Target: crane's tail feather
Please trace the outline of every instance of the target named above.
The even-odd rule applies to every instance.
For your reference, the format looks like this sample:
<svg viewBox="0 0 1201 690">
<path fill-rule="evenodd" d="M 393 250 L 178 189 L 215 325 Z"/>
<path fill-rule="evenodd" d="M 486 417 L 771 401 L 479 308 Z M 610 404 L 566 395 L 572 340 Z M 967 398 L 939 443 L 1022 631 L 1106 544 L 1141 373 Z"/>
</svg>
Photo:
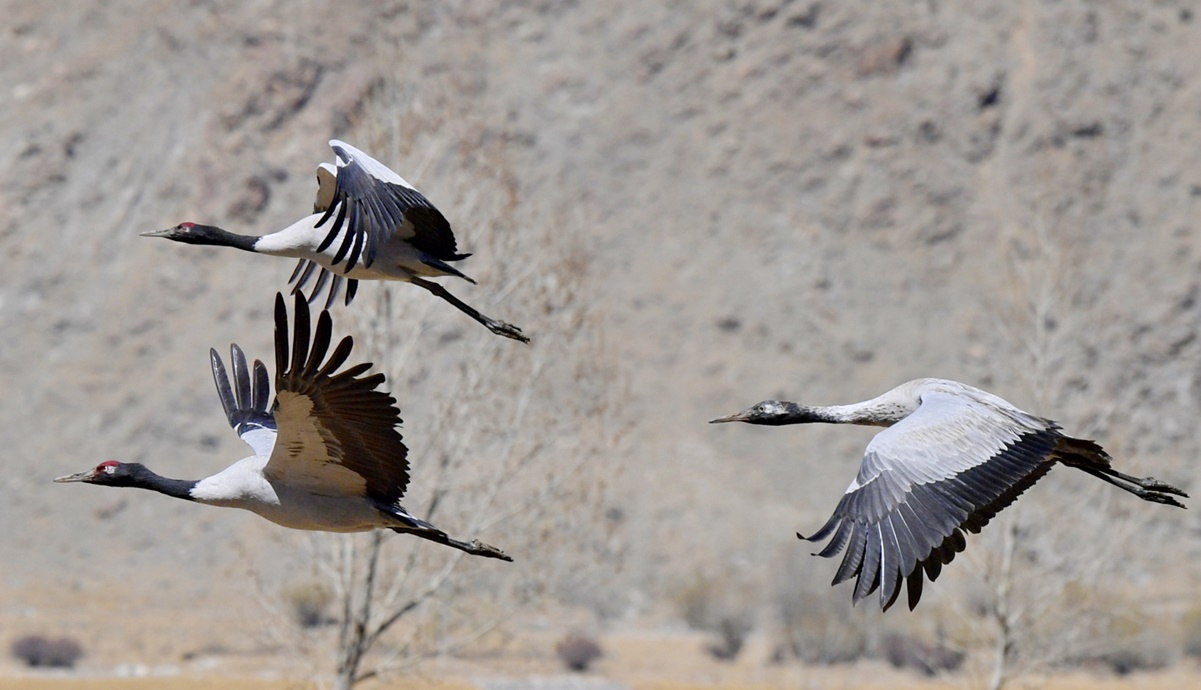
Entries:
<svg viewBox="0 0 1201 690">
<path fill-rule="evenodd" d="M 1062 436 L 1054 452 L 1055 459 L 1067 466 L 1074 467 L 1147 501 L 1183 508 L 1186 506 L 1171 496 L 1189 497 L 1186 492 L 1175 486 L 1151 477 L 1142 478 L 1122 473 L 1112 468 L 1110 456 L 1099 445 L 1092 441 Z"/>
<path fill-rule="evenodd" d="M 421 257 L 421 262 L 447 275 L 461 278 L 472 284 L 477 284 L 477 281 L 440 259 L 427 255 Z M 457 254 L 448 260 L 455 261 L 464 259 L 470 256 L 470 254 Z"/>
</svg>

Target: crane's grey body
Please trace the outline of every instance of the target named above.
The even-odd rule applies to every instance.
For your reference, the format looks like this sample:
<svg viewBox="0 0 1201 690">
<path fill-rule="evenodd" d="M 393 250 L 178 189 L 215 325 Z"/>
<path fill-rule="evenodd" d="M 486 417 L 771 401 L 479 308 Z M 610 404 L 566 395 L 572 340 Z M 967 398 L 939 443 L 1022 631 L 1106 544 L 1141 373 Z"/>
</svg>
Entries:
<svg viewBox="0 0 1201 690">
<path fill-rule="evenodd" d="M 1132 477 L 1112 469 L 1109 455 L 1095 442 L 1064 436 L 1055 422 L 1028 413 L 990 393 L 952 380 L 927 378 L 910 381 L 868 401 L 851 405 L 815 407 L 767 400 L 739 413 L 712 421 L 772 425 L 807 423 L 846 423 L 887 427 L 868 444 L 859 470 L 828 522 L 807 540 L 830 540 L 818 555 L 831 558 L 846 549 L 833 584 L 857 577 L 853 598 L 856 602 L 880 588 L 882 608 L 887 609 L 899 595 L 901 580 L 907 578 L 910 609 L 920 600 L 923 574 L 932 581 L 966 544 L 962 530 L 977 532 L 1057 463 L 1073 466 L 1149 501 L 1184 507 L 1170 495 L 1187 496 L 1182 490 L 1154 479 Z"/>
</svg>

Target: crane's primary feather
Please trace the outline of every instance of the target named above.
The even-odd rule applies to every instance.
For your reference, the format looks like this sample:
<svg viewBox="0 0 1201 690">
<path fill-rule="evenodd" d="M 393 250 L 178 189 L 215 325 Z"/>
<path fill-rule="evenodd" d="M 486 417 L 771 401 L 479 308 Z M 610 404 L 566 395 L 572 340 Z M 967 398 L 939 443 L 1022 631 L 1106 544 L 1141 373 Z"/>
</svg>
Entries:
<svg viewBox="0 0 1201 690">
<path fill-rule="evenodd" d="M 364 362 L 335 373 L 350 355 L 354 341 L 348 336 L 342 339 L 327 360 L 326 355 L 332 339 L 332 321 L 327 310 L 320 314 L 310 342 L 308 306 L 302 297 L 295 296 L 295 322 L 293 347 L 289 347 L 287 311 L 282 296 L 277 296 L 275 311 L 277 403 L 275 413 L 280 438 L 263 472 L 268 476 L 329 493 L 363 494 L 386 505 L 398 503 L 409 481 L 407 451 L 397 427 L 402 422 L 393 397 L 376 389 L 385 381 L 382 374 L 362 376 L 373 365 Z"/>
</svg>

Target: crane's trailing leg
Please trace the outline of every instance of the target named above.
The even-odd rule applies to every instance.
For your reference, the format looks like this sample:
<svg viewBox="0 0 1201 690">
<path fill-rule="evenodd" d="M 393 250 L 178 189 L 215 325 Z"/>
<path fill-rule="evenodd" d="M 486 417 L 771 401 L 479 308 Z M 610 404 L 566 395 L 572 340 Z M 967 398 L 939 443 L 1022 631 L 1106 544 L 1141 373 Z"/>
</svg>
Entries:
<svg viewBox="0 0 1201 690">
<path fill-rule="evenodd" d="M 461 550 L 469 554 L 512 562 L 512 558 L 499 549 L 484 543 L 477 539 L 467 542 L 454 539 L 430 523 L 410 515 L 402 506 L 382 506 L 377 503 L 377 508 L 389 516 L 398 520 L 404 524 L 388 527 L 397 533 L 410 534 Z"/>
<path fill-rule="evenodd" d="M 398 533 L 409 534 L 429 540 L 458 549 L 472 555 L 498 559 L 505 561 L 512 562 L 512 558 L 499 549 L 475 539 L 469 542 L 453 539 L 440 530 L 427 528 L 392 527 L 391 529 Z"/>
<path fill-rule="evenodd" d="M 1110 456 L 1098 445 L 1091 441 L 1062 436 L 1057 443 L 1056 454 L 1060 462 L 1067 466 L 1074 467 L 1147 501 L 1184 508 L 1183 504 L 1171 497 L 1171 495 L 1188 498 L 1188 494 L 1174 486 L 1152 477 L 1143 478 L 1127 475 L 1112 468 Z"/>
<path fill-rule="evenodd" d="M 1117 487 L 1135 495 L 1144 500 L 1184 508 L 1184 505 L 1170 495 L 1188 498 L 1188 494 L 1177 487 L 1151 477 L 1141 478 L 1124 474 L 1108 468 L 1080 465 L 1064 463 L 1082 470 Z"/>
<path fill-rule="evenodd" d="M 447 301 L 464 313 L 483 325 L 496 334 L 525 343 L 529 343 L 530 339 L 522 333 L 521 329 L 514 325 L 485 316 L 475 309 L 457 298 L 440 284 L 413 276 L 408 282 L 423 288 L 437 296 Z"/>
</svg>

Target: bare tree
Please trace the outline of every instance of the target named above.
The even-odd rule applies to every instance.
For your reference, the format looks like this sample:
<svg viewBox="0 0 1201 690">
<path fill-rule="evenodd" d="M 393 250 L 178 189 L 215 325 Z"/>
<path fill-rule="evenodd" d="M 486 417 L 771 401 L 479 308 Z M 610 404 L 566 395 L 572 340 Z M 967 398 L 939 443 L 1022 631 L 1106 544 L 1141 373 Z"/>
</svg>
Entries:
<svg viewBox="0 0 1201 690">
<path fill-rule="evenodd" d="M 987 669 L 976 669 L 976 684 L 998 690 L 1027 673 L 1060 665 L 1123 642 L 1114 635 L 1114 621 L 1131 616 L 1138 603 L 1107 583 L 1137 544 L 1141 528 L 1163 516 L 1147 510 L 1115 519 L 1123 498 L 1103 485 L 1066 473 L 1055 473 L 1054 482 L 1072 482 L 1071 488 L 1052 491 L 1035 489 L 999 516 L 997 528 L 986 530 L 963 556 L 974 566 L 959 577 L 969 577 L 972 569 L 983 587 L 967 587 L 968 594 L 955 618 L 980 621 L 960 635 L 963 648 L 989 648 Z M 1032 401 L 1029 409 L 1059 418 L 1073 435 L 1098 438 L 1125 465 L 1133 461 L 1123 451 L 1121 410 L 1135 406 L 1131 399 L 1088 391 L 1086 347 L 1089 337 L 1101 328 L 1105 313 L 1083 308 L 1081 266 L 1089 266 L 1083 243 L 1072 243 L 1037 224 L 1032 232 L 1010 235 L 1007 253 L 1010 271 L 1008 290 L 996 290 L 995 312 L 1010 344 L 1011 357 L 998 357 L 995 378 L 1016 385 L 1015 399 Z M 1081 510 L 1066 509 L 1072 519 L 1065 520 L 1065 496 Z"/>
<path fill-rule="evenodd" d="M 309 540 L 312 567 L 330 585 L 337 610 L 336 640 L 330 632 L 307 633 L 306 644 L 333 645 L 337 661 L 333 687 L 341 690 L 425 658 L 458 653 L 492 634 L 533 596 L 543 596 L 583 563 L 619 564 L 598 524 L 607 484 L 622 468 L 614 460 L 621 432 L 614 415 L 615 371 L 587 299 L 588 259 L 578 234 L 561 231 L 579 220 L 558 209 L 542 209 L 523 203 L 499 139 L 487 127 L 456 111 L 453 87 L 434 102 L 418 103 L 405 93 L 385 92 L 359 129 L 377 134 L 358 138 L 366 149 L 393 163 L 448 211 L 462 250 L 478 255 L 461 268 L 479 281 L 479 288 L 458 284 L 482 310 L 520 325 L 534 341 L 528 346 L 492 336 L 424 292 L 404 285 L 363 284 L 357 302 L 341 318 L 363 352 L 385 373 L 402 412 L 413 480 L 405 507 L 461 538 L 483 537 L 514 557 L 514 564 L 465 558 L 463 553 L 380 532 L 364 535 L 318 535 Z M 422 112 L 440 113 L 436 124 Z"/>
</svg>

